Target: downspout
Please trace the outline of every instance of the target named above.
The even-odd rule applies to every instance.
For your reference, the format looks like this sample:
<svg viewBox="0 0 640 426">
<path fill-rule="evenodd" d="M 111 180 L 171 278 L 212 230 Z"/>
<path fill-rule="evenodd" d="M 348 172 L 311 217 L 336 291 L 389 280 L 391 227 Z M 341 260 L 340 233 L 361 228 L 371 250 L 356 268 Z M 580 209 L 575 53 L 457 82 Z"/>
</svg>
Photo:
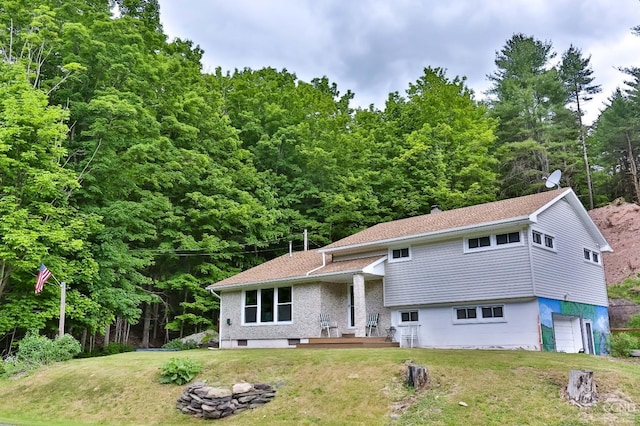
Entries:
<svg viewBox="0 0 640 426">
<path fill-rule="evenodd" d="M 322 254 L 322 265 L 311 270 L 306 273 L 305 275 L 308 276 L 312 273 L 326 266 L 326 259 L 324 251 Z"/>
</svg>

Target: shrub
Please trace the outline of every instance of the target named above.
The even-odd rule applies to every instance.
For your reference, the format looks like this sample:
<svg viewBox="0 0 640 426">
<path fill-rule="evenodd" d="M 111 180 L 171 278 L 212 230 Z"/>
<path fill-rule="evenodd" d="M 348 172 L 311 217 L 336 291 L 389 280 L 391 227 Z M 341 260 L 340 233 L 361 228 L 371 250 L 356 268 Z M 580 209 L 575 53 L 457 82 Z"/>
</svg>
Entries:
<svg viewBox="0 0 640 426">
<path fill-rule="evenodd" d="M 134 351 L 135 348 L 131 345 L 126 343 L 112 342 L 104 346 L 102 353 L 104 355 L 112 355 L 120 353 L 129 352 Z"/>
<path fill-rule="evenodd" d="M 188 340 L 187 342 L 184 342 L 180 339 L 174 339 L 163 345 L 162 348 L 166 349 L 181 350 L 187 350 L 194 349 L 198 348 L 198 343 L 192 340 Z"/>
<path fill-rule="evenodd" d="M 44 336 L 39 335 L 37 331 L 30 330 L 18 344 L 18 349 L 14 358 L 4 359 L 1 374 L 8 376 L 34 369 L 42 365 L 58 362 L 70 360 L 81 352 L 81 346 L 79 342 L 70 335 L 65 335 L 52 340 Z"/>
<path fill-rule="evenodd" d="M 80 353 L 82 349 L 80 343 L 72 335 L 66 334 L 53 340 L 53 349 L 54 353 L 53 355 L 54 361 L 64 361 L 72 359 Z"/>
<path fill-rule="evenodd" d="M 640 339 L 631 335 L 627 333 L 614 333 L 611 337 L 611 355 L 615 357 L 629 357 L 632 350 L 640 348 Z"/>
<path fill-rule="evenodd" d="M 174 383 L 178 385 L 183 385 L 189 382 L 202 370 L 202 366 L 198 363 L 188 358 L 172 358 L 161 367 L 161 376 L 160 383 L 165 384 Z"/>
</svg>

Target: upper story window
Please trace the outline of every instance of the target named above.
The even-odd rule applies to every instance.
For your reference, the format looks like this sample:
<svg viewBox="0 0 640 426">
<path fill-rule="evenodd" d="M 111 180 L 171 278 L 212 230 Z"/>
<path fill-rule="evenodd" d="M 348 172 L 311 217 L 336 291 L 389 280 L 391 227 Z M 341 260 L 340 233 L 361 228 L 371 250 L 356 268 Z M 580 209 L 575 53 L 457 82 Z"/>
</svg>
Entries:
<svg viewBox="0 0 640 426">
<path fill-rule="evenodd" d="M 290 322 L 292 319 L 292 287 L 281 287 L 279 288 L 271 288 L 256 290 L 249 290 L 244 292 L 244 324 L 261 324 L 283 322 Z"/>
<path fill-rule="evenodd" d="M 498 234 L 496 236 L 496 244 L 499 245 L 509 244 L 516 243 L 520 242 L 520 233 L 518 232 L 510 232 L 512 233 Z"/>
<path fill-rule="evenodd" d="M 531 235 L 531 240 L 533 245 L 536 246 L 554 251 L 555 251 L 555 241 L 554 236 L 536 230 L 532 230 Z"/>
<path fill-rule="evenodd" d="M 477 237 L 467 238 L 464 245 L 465 252 L 478 251 L 507 246 L 521 244 L 521 233 L 517 231 L 514 232 L 495 234 L 481 236 Z"/>
<path fill-rule="evenodd" d="M 392 262 L 396 262 L 410 260 L 411 258 L 411 252 L 409 247 L 401 247 L 403 248 L 391 249 L 389 250 L 390 254 L 389 255 L 389 261 Z"/>
<path fill-rule="evenodd" d="M 596 251 L 585 248 L 583 250 L 584 260 L 590 262 L 597 264 L 600 264 L 600 253 L 596 252 Z"/>
</svg>

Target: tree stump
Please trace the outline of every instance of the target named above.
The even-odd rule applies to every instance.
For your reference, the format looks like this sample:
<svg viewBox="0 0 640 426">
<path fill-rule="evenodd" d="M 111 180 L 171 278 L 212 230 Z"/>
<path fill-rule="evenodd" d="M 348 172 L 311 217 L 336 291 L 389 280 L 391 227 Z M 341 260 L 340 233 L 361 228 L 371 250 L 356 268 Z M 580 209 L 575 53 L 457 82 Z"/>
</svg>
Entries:
<svg viewBox="0 0 640 426">
<path fill-rule="evenodd" d="M 426 367 L 410 364 L 412 365 L 408 365 L 407 378 L 407 385 L 416 389 L 417 390 L 429 385 L 430 380 L 428 375 L 428 371 Z"/>
<path fill-rule="evenodd" d="M 593 371 L 583 370 L 570 370 L 569 380 L 567 388 L 567 393 L 569 400 L 574 402 L 581 406 L 592 406 L 597 404 L 597 397 L 596 386 L 594 380 L 594 375 Z"/>
</svg>

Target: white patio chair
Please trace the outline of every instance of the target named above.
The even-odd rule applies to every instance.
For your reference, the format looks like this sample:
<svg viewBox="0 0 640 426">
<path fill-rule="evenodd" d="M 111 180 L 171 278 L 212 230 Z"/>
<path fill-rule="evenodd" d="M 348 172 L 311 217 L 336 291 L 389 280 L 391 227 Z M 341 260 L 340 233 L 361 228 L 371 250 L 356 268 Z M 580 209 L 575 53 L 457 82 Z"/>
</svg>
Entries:
<svg viewBox="0 0 640 426">
<path fill-rule="evenodd" d="M 414 348 L 414 341 L 417 345 L 419 342 L 418 329 L 417 325 L 402 326 L 402 334 L 401 336 L 402 340 L 406 340 L 410 348 Z"/>
<path fill-rule="evenodd" d="M 378 327 L 379 313 L 375 313 L 373 314 L 369 314 L 367 318 L 366 329 L 367 327 L 367 336 L 372 336 L 372 329 L 375 329 L 377 337 L 379 334 Z"/>
<path fill-rule="evenodd" d="M 336 337 L 340 337 L 338 335 L 338 327 L 336 322 L 332 322 L 329 315 L 325 313 L 321 313 L 320 316 L 320 324 L 321 328 L 320 337 L 322 337 L 322 336 L 323 331 L 326 331 L 327 337 L 331 338 L 331 329 L 335 329 L 336 333 Z"/>
</svg>

